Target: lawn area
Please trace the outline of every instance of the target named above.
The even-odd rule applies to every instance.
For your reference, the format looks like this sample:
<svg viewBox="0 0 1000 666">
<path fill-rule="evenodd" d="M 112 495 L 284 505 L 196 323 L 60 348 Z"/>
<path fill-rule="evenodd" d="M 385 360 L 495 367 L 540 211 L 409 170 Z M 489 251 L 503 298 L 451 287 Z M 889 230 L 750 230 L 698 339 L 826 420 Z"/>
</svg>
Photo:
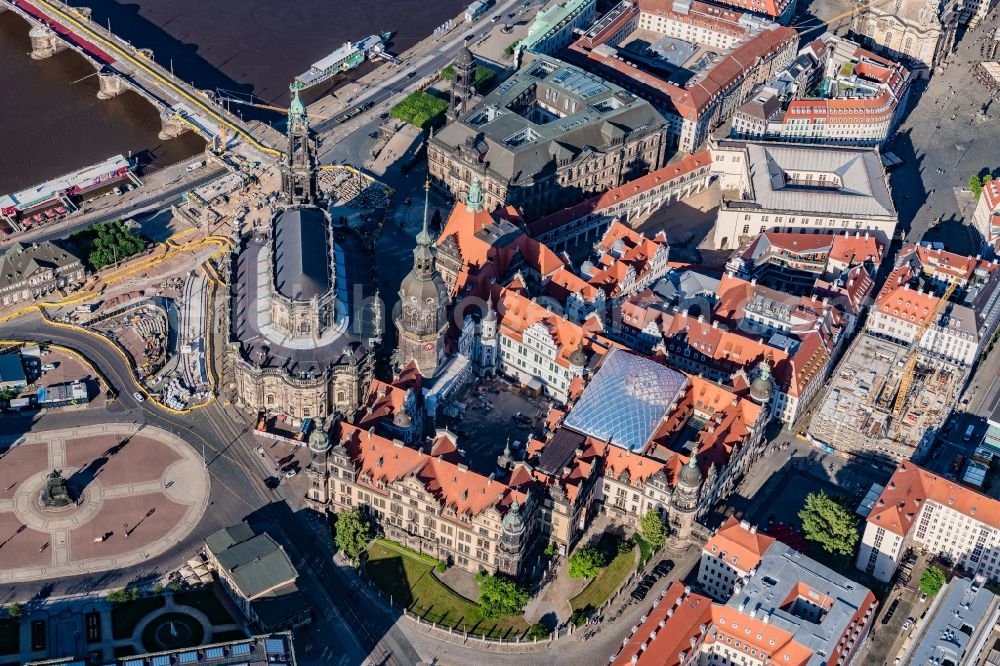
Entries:
<svg viewBox="0 0 1000 666">
<path fill-rule="evenodd" d="M 16 654 L 20 652 L 20 637 L 19 622 L 7 619 L 0 622 L 0 654 L 7 655 L 12 654 Z"/>
<path fill-rule="evenodd" d="M 570 605 L 574 611 L 580 610 L 584 611 L 596 608 L 603 604 L 625 579 L 633 569 L 635 548 L 627 552 L 616 555 L 612 561 L 576 596 L 570 599 Z"/>
<path fill-rule="evenodd" d="M 230 624 L 236 622 L 216 594 L 213 585 L 201 589 L 174 593 L 173 598 L 176 603 L 194 608 L 204 613 L 212 624 L 217 625 Z"/>
<path fill-rule="evenodd" d="M 448 102 L 423 91 L 415 91 L 391 108 L 389 112 L 392 118 L 412 124 L 422 129 L 438 122 L 448 108 Z"/>
<path fill-rule="evenodd" d="M 137 625 L 147 614 L 164 606 L 166 601 L 162 595 L 137 599 L 133 601 L 117 604 L 112 609 L 112 633 L 115 640 L 125 639 L 131 637 Z"/>
<path fill-rule="evenodd" d="M 393 603 L 406 607 L 413 613 L 427 620 L 462 631 L 498 638 L 504 637 L 513 638 L 527 631 L 528 625 L 522 616 L 502 618 L 498 620 L 484 618 L 478 605 L 458 595 L 435 578 L 433 574 L 433 565 L 382 543 L 376 543 L 369 549 L 366 572 L 371 581 L 385 593 L 391 595 Z"/>
</svg>

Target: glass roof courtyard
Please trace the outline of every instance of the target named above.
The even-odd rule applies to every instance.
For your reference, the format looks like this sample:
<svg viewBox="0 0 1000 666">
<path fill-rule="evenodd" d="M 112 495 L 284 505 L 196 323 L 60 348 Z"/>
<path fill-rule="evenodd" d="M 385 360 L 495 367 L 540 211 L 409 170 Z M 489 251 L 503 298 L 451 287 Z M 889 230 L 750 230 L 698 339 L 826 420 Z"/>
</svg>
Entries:
<svg viewBox="0 0 1000 666">
<path fill-rule="evenodd" d="M 645 448 L 663 419 L 689 381 L 685 376 L 656 362 L 614 347 L 608 354 L 591 381 L 564 422 L 565 426 L 582 433 L 635 452 L 640 452 Z"/>
</svg>

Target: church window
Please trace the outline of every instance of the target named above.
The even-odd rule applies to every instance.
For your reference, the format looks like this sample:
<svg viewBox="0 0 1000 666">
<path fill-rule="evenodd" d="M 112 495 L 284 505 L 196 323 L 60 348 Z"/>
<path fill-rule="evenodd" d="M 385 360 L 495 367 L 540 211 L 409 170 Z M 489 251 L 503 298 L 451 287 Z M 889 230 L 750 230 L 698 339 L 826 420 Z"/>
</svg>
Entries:
<svg viewBox="0 0 1000 666">
<path fill-rule="evenodd" d="M 338 391 L 337 394 L 337 401 L 338 403 L 342 403 L 346 401 L 346 393 L 343 391 Z"/>
</svg>

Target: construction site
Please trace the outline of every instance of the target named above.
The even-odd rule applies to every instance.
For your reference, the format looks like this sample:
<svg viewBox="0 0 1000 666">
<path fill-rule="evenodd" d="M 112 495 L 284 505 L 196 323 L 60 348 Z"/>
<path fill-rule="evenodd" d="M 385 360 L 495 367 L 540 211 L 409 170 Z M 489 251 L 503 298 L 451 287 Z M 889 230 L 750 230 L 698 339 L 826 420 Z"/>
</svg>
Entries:
<svg viewBox="0 0 1000 666">
<path fill-rule="evenodd" d="M 857 338 L 839 365 L 813 415 L 807 431 L 812 440 L 844 454 L 863 456 L 885 456 L 895 460 L 908 460 L 916 451 L 932 442 L 957 400 L 969 369 L 927 357 L 921 351 L 862 332 Z"/>
</svg>

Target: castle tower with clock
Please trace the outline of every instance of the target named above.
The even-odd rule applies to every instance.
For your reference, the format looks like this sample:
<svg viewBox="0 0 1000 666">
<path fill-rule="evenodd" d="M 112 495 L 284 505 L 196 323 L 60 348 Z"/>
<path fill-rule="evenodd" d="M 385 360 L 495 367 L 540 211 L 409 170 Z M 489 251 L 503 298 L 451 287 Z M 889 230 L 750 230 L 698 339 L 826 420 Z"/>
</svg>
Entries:
<svg viewBox="0 0 1000 666">
<path fill-rule="evenodd" d="M 395 365 L 400 369 L 413 361 L 423 377 L 431 379 L 443 365 L 445 353 L 445 337 L 447 329 L 447 317 L 448 291 L 442 278 L 435 268 L 433 242 L 428 230 L 429 182 L 425 185 L 425 203 L 423 227 L 416 239 L 413 268 L 403 280 L 399 289 L 400 307 L 395 322 L 398 334 L 398 344 L 395 356 Z"/>
</svg>

